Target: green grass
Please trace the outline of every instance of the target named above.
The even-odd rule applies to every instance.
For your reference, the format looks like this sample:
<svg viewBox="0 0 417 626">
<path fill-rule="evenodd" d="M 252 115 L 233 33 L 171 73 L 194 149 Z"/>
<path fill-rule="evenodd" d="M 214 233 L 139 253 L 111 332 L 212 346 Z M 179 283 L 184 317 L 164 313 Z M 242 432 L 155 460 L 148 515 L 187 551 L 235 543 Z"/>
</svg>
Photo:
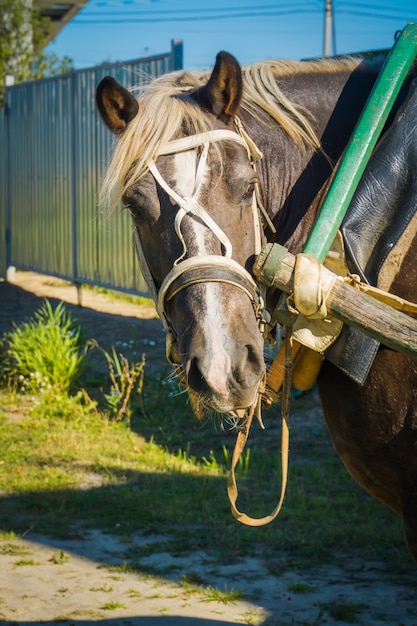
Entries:
<svg viewBox="0 0 417 626">
<path fill-rule="evenodd" d="M 108 300 L 113 301 L 122 301 L 141 306 L 145 306 L 155 308 L 154 301 L 149 297 L 126 293 L 121 291 L 113 290 L 109 288 L 101 287 L 94 286 L 86 284 L 82 284 L 82 288 L 91 291 L 105 295 Z M 155 310 L 155 317 L 157 317 L 156 308 Z"/>
<path fill-rule="evenodd" d="M 244 593 L 240 591 L 233 588 L 228 590 L 226 586 L 223 591 L 210 586 L 206 588 L 204 598 L 203 596 L 202 601 L 207 602 L 216 602 L 224 604 L 232 604 L 240 600 L 244 599 Z"/>
<path fill-rule="evenodd" d="M 99 607 L 103 610 L 107 610 L 112 611 L 110 610 L 125 609 L 126 607 L 127 606 L 122 603 L 114 601 L 111 601 L 106 603 L 101 607 Z"/>
<path fill-rule="evenodd" d="M 247 554 L 268 554 L 269 567 L 275 572 L 297 564 L 341 563 L 356 556 L 370 560 L 383 556 L 389 567 L 398 567 L 408 562 L 399 521 L 393 514 L 361 491 L 343 469 L 339 460 L 331 450 L 321 455 L 320 460 L 294 457 L 291 462 L 289 487 L 282 514 L 273 525 L 256 529 L 241 526 L 231 517 L 225 488 L 227 469 L 219 460 L 216 467 L 207 466 L 200 451 L 202 440 L 210 440 L 210 448 L 214 450 L 215 438 L 209 424 L 203 431 L 198 427 L 200 439 L 194 450 L 191 444 L 186 451 L 172 447 L 172 442 L 158 443 L 137 432 L 124 423 L 111 421 L 82 407 L 74 408 L 73 420 L 40 414 L 38 406 L 34 417 L 24 404 L 23 414 L 16 420 L 20 397 L 2 392 L 0 396 L 3 414 L 0 420 L 0 485 L 3 531 L 21 533 L 33 528 L 35 532 L 69 536 L 78 528 L 95 528 L 125 537 L 137 531 L 156 530 L 169 536 L 167 548 L 179 554 L 198 549 L 204 549 L 225 560 Z M 266 513 L 275 503 L 279 477 L 271 478 L 271 468 L 277 473 L 278 454 L 255 449 L 251 455 L 249 473 L 240 477 L 241 507 L 254 515 Z M 130 551 L 130 567 L 139 567 L 141 555 Z M 219 459 L 225 444 L 218 435 Z M 149 432 L 149 423 L 144 423 L 144 432 Z M 193 428 L 188 424 L 189 434 L 194 437 Z"/>
<path fill-rule="evenodd" d="M 117 571 L 144 571 L 142 559 L 152 551 L 161 550 L 161 544 L 151 544 L 144 550 L 129 549 L 129 539 L 137 532 L 161 533 L 167 538 L 162 548 L 179 555 L 202 548 L 219 562 L 247 555 L 263 556 L 274 575 L 296 566 L 307 569 L 328 563 L 348 567 L 354 559 L 384 561 L 387 571 L 406 574 L 415 570 L 406 551 L 399 518 L 362 491 L 349 476 L 327 440 L 318 446 L 291 446 L 288 490 L 282 512 L 273 524 L 260 528 L 249 528 L 241 525 L 232 518 L 226 492 L 226 483 L 235 434 L 222 432 L 211 423 L 202 425 L 195 420 L 184 395 L 176 395 L 178 385 L 154 378 L 147 381 L 146 374 L 139 404 L 132 403 L 128 420 L 111 419 L 112 415 L 90 400 L 90 389 L 71 394 L 58 388 L 50 392 L 17 393 L 7 388 L 0 389 L 0 471 L 1 539 L 10 544 L 14 535 L 32 531 L 49 535 L 70 537 L 90 528 L 118 535 L 126 544 L 126 561 Z M 280 475 L 279 436 L 267 431 L 257 436 L 238 469 L 239 507 L 254 516 L 266 515 L 274 508 L 279 494 Z"/>
</svg>

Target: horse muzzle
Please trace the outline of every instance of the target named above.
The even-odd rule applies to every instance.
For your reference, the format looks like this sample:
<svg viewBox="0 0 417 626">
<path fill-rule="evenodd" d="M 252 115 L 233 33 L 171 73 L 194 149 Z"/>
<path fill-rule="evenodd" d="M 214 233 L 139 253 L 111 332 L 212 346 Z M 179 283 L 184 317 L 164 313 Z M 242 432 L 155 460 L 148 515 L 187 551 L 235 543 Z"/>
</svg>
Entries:
<svg viewBox="0 0 417 626">
<path fill-rule="evenodd" d="M 181 262 L 168 274 L 159 291 L 158 308 L 164 313 L 167 332 L 167 357 L 177 370 L 183 383 L 195 400 L 197 394 L 199 407 L 223 413 L 228 413 L 251 406 L 256 398 L 258 388 L 264 373 L 263 340 L 259 326 L 259 320 L 261 313 L 260 298 L 256 284 L 250 274 L 236 262 L 229 258 L 211 255 L 204 257 L 193 257 Z M 198 312 L 192 310 L 193 295 L 187 290 L 196 284 L 220 283 L 223 287 L 225 303 L 217 317 L 213 315 L 209 324 L 198 319 Z M 184 303 L 173 299 L 180 294 L 192 301 L 187 309 Z M 176 311 L 177 328 L 168 312 L 169 308 Z M 230 313 L 232 300 L 236 310 L 233 318 Z M 240 306 L 235 305 L 240 300 Z"/>
<path fill-rule="evenodd" d="M 262 353 L 251 346 L 244 346 L 240 347 L 231 359 L 226 351 L 221 351 L 210 356 L 206 351 L 191 350 L 185 368 L 185 375 L 188 389 L 198 394 L 199 404 L 206 409 L 229 414 L 252 406 L 256 400 L 260 383 L 263 379 L 264 371 L 264 365 Z"/>
</svg>

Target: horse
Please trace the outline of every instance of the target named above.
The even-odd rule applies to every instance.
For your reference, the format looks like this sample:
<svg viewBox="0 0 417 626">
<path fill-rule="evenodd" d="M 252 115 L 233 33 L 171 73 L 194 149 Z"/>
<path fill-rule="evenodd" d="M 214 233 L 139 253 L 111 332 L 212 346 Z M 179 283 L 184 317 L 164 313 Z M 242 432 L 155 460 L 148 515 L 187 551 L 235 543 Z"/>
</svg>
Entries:
<svg viewBox="0 0 417 626">
<path fill-rule="evenodd" d="M 121 201 L 131 213 L 140 266 L 167 332 L 167 356 L 187 388 L 195 414 L 201 418 L 207 410 L 224 414 L 239 423 L 265 390 L 264 335 L 275 330 L 271 314 L 279 295 L 274 289 L 266 289 L 254 279 L 253 266 L 265 242 L 280 243 L 295 255 L 302 251 L 332 176 L 377 78 L 381 61 L 352 56 L 301 61 L 265 61 L 242 68 L 234 57 L 225 51 L 219 53 L 211 72 L 176 71 L 153 80 L 137 97 L 108 76 L 97 86 L 96 101 L 103 120 L 118 139 L 103 182 L 100 202 L 109 210 Z M 325 358 L 316 381 L 325 419 L 333 444 L 350 474 L 364 489 L 401 516 L 409 551 L 417 562 L 417 364 L 413 359 L 377 344 L 365 380 L 359 381 Z M 415 79 L 411 70 L 353 198 L 353 240 L 359 240 L 356 252 L 350 254 L 351 271 L 374 274 L 371 281 L 404 298 L 417 301 L 417 244 L 415 210 L 417 203 L 415 107 Z M 398 233 L 394 240 L 390 234 L 393 227 Z M 379 213 L 382 224 L 373 218 Z"/>
</svg>

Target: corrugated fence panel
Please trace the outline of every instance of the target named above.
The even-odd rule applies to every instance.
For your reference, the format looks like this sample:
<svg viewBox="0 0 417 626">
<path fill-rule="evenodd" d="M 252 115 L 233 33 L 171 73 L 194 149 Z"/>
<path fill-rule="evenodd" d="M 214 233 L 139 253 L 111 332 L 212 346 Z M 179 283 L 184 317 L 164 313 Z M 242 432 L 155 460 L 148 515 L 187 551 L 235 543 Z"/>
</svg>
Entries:
<svg viewBox="0 0 417 626">
<path fill-rule="evenodd" d="M 147 291 L 145 283 L 137 274 L 137 263 L 133 248 L 131 224 L 129 216 L 119 211 L 110 216 L 103 216 L 97 212 L 97 195 L 114 139 L 102 122 L 94 104 L 96 87 L 103 76 L 113 74 L 119 81 L 129 85 L 130 68 L 118 67 L 110 69 L 106 67 L 99 71 L 84 72 L 75 76 L 74 91 L 75 113 L 74 117 L 76 144 L 75 175 L 77 180 L 76 203 L 78 209 L 76 227 L 78 256 L 77 273 L 79 282 L 98 283 L 110 286 L 117 285 L 120 289 Z M 85 133 L 84 128 L 89 128 L 91 132 Z"/>
<path fill-rule="evenodd" d="M 0 231 L 2 236 L 0 252 L 0 276 L 4 276 L 8 264 L 65 278 L 80 283 L 89 283 L 147 294 L 147 287 L 139 271 L 134 249 L 130 215 L 120 209 L 110 216 L 98 215 L 97 195 L 114 139 L 101 120 L 95 106 L 95 89 L 104 76 L 110 74 L 127 87 L 141 85 L 150 78 L 182 67 L 182 42 L 172 42 L 171 53 L 121 64 L 105 64 L 99 67 L 75 72 L 62 76 L 21 84 L 8 89 L 9 108 L 3 107 L 0 111 Z M 10 244 L 6 246 L 6 234 L 10 230 Z"/>
<path fill-rule="evenodd" d="M 71 219 L 71 182 L 69 164 L 71 133 L 71 76 L 47 81 L 39 81 L 18 85 L 11 91 L 9 119 L 11 140 L 9 149 L 11 221 L 11 259 L 14 266 L 30 269 L 41 269 L 47 273 L 65 276 L 70 276 L 72 272 Z"/>
</svg>

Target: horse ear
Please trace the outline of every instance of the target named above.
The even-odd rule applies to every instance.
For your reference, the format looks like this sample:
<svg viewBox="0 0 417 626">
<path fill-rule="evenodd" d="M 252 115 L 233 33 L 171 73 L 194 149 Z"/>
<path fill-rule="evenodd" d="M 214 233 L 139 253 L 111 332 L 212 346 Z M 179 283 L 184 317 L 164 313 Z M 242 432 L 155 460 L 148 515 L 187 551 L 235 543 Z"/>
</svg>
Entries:
<svg viewBox="0 0 417 626">
<path fill-rule="evenodd" d="M 215 65 L 208 83 L 195 94 L 196 98 L 200 105 L 205 106 L 218 117 L 225 115 L 234 117 L 239 109 L 243 88 L 242 83 L 242 74 L 240 66 L 236 59 L 229 53 L 223 51 L 218 53 Z"/>
<path fill-rule="evenodd" d="M 99 84 L 96 91 L 96 103 L 104 122 L 113 133 L 120 134 L 124 131 L 129 123 L 136 115 L 139 109 L 137 101 L 131 93 L 119 84 L 111 77 L 107 75 Z"/>
</svg>

